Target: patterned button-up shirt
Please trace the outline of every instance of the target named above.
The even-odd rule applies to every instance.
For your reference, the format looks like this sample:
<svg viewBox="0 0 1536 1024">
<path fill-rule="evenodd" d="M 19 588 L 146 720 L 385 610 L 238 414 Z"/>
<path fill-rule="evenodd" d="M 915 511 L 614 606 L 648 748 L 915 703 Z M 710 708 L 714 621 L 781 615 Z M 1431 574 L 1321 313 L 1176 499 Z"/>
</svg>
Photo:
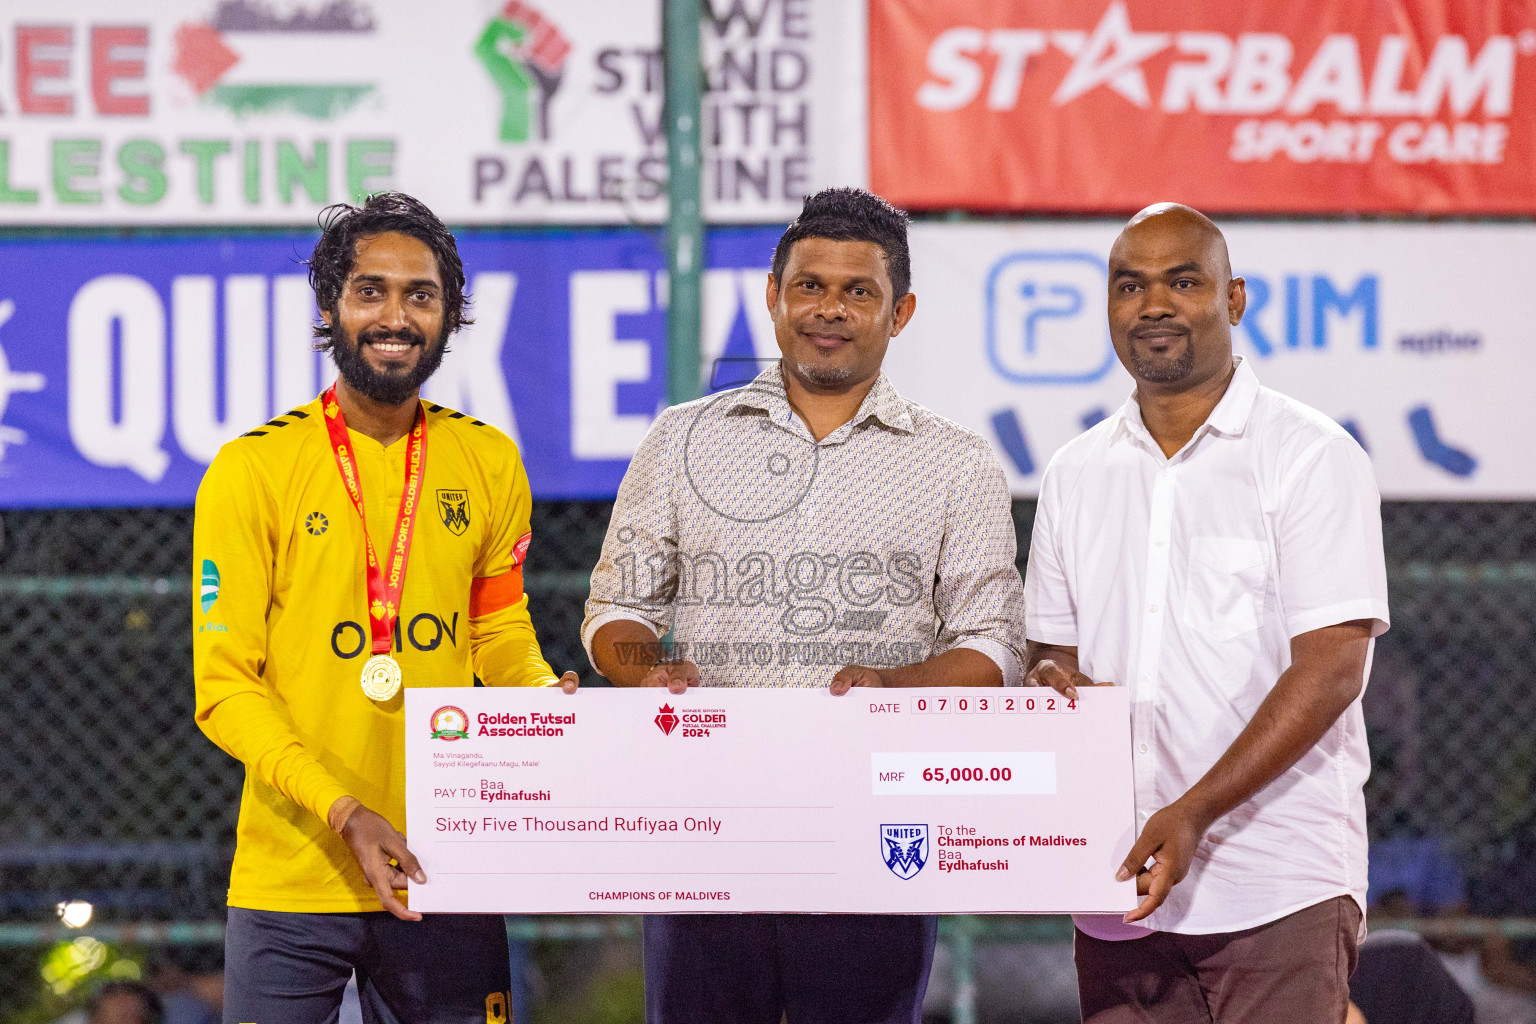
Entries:
<svg viewBox="0 0 1536 1024">
<path fill-rule="evenodd" d="M 672 635 L 673 656 L 698 663 L 702 685 L 824 687 L 844 664 L 891 667 L 916 663 L 956 648 L 974 649 L 997 663 L 1007 684 L 1017 684 L 1023 647 L 1023 598 L 1006 478 L 982 437 L 900 396 L 883 373 L 851 420 L 817 442 L 789 405 L 777 364 L 744 387 L 664 410 L 640 446 L 620 487 L 600 561 L 594 569 L 582 637 L 590 657 L 593 634 L 606 622 L 627 618 Z M 655 650 L 636 649 L 617 656 L 653 663 Z"/>
</svg>

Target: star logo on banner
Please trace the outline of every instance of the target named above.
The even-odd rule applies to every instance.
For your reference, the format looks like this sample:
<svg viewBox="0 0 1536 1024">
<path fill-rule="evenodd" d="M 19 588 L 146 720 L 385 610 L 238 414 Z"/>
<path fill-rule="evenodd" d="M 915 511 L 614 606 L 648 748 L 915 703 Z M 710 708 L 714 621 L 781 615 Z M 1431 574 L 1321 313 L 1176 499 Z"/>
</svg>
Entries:
<svg viewBox="0 0 1536 1024">
<path fill-rule="evenodd" d="M 1132 30 L 1125 4 L 1120 0 L 1114 0 L 1090 34 L 1075 30 L 1056 31 L 1051 34 L 1054 45 L 1076 59 L 1052 98 L 1056 105 L 1063 105 L 1105 83 L 1138 107 L 1147 108 L 1151 101 L 1146 78 L 1140 66 L 1144 60 L 1168 47 L 1172 41 L 1172 33 L 1139 33 Z"/>
</svg>

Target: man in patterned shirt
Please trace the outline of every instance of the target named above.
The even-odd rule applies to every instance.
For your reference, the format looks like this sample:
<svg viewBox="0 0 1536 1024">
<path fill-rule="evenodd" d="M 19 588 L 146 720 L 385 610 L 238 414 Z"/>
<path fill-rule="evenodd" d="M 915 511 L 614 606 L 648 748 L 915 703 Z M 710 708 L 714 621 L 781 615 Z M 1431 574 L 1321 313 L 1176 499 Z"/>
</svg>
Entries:
<svg viewBox="0 0 1536 1024">
<path fill-rule="evenodd" d="M 1015 536 L 1004 473 L 983 438 L 901 397 L 880 370 L 885 350 L 915 312 L 904 214 L 861 189 L 834 189 L 812 196 L 776 248 L 766 296 L 783 359 L 746 386 L 665 410 L 643 441 L 622 483 L 588 602 L 582 638 L 597 670 L 620 686 L 665 686 L 679 695 L 689 686 L 828 686 L 838 695 L 853 687 L 1016 684 L 1022 651 L 1022 584 L 1015 566 Z M 648 917 L 644 932 L 648 1022 L 802 1021 L 918 1022 L 936 933 L 932 917 L 797 915 L 678 915 Z M 657 639 L 671 631 L 670 651 Z"/>
</svg>

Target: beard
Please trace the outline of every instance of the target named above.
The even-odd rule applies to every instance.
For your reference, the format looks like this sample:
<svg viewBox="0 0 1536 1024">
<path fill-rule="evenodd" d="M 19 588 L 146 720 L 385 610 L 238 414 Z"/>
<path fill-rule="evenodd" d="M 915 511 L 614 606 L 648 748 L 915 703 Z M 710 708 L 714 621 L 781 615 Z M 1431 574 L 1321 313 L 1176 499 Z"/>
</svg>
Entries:
<svg viewBox="0 0 1536 1024">
<path fill-rule="evenodd" d="M 795 361 L 795 368 L 797 376 L 817 387 L 829 390 L 839 390 L 845 388 L 853 381 L 855 374 L 854 369 L 846 366 L 819 366 L 807 361 Z"/>
<path fill-rule="evenodd" d="M 1195 358 L 1194 347 L 1190 338 L 1181 354 L 1175 358 L 1144 357 L 1139 354 L 1133 341 L 1128 350 L 1134 376 L 1139 380 L 1159 384 L 1176 384 L 1188 378 L 1193 371 Z"/>
<path fill-rule="evenodd" d="M 446 333 L 429 345 L 420 333 L 408 328 L 401 331 L 365 330 L 356 338 L 352 338 L 338 325 L 330 351 L 342 379 L 353 389 L 373 401 L 383 405 L 398 406 L 412 399 L 426 380 L 439 368 L 446 350 Z M 421 354 L 413 367 L 378 371 L 366 358 L 362 351 L 362 345 L 390 340 L 421 346 Z"/>
</svg>

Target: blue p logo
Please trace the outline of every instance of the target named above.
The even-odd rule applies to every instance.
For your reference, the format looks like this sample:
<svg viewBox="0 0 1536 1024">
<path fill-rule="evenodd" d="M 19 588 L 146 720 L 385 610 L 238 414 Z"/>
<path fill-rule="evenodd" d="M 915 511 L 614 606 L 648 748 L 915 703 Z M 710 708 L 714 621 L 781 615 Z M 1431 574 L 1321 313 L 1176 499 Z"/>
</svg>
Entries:
<svg viewBox="0 0 1536 1024">
<path fill-rule="evenodd" d="M 987 277 L 987 355 L 992 368 L 1005 379 L 1017 384 L 1064 384 L 1092 382 L 1106 375 L 1115 358 L 1102 305 L 1107 292 L 1107 265 L 1097 256 L 1079 252 L 1019 252 L 1005 256 L 993 266 Z"/>
</svg>

